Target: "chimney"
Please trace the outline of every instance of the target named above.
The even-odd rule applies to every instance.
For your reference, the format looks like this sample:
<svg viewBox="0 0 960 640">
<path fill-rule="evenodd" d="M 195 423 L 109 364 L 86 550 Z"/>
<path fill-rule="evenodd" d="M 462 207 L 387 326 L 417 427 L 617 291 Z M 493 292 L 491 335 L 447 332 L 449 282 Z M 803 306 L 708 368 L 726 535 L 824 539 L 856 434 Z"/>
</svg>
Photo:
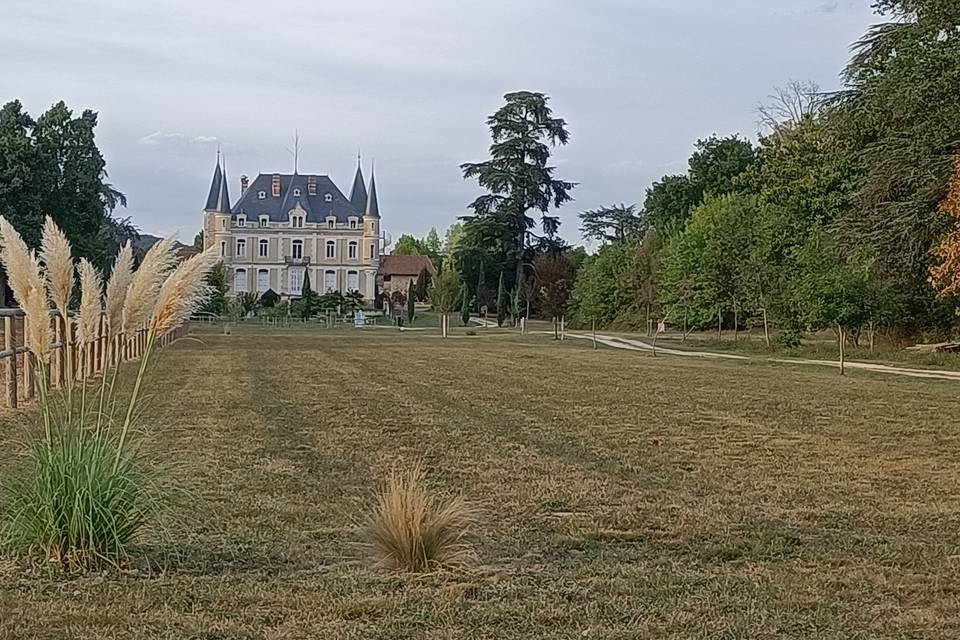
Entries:
<svg viewBox="0 0 960 640">
<path fill-rule="evenodd" d="M 240 179 L 241 191 L 241 196 L 245 194 L 248 189 L 249 185 L 249 179 L 247 175 L 241 175 Z"/>
<path fill-rule="evenodd" d="M 272 197 L 279 197 L 281 194 L 281 180 L 279 174 L 274 174 L 272 178 Z"/>
<path fill-rule="evenodd" d="M 308 194 L 311 196 L 315 196 L 317 193 L 317 183 L 316 176 L 312 175 L 308 177 Z"/>
</svg>

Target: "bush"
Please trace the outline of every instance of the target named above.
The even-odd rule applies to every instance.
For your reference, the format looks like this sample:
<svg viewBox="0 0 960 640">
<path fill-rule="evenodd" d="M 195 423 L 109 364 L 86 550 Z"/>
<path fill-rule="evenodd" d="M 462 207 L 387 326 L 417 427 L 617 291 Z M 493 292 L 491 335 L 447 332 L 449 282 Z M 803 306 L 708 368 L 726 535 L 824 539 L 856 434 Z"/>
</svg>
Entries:
<svg viewBox="0 0 960 640">
<path fill-rule="evenodd" d="M 441 499 L 432 496 L 425 484 L 425 473 L 420 462 L 403 471 L 394 469 L 380 490 L 374 512 L 367 526 L 367 536 L 375 556 L 380 564 L 391 569 L 414 572 L 429 571 L 442 566 L 455 566 L 469 563 L 474 557 L 472 546 L 467 541 L 468 532 L 476 519 L 475 511 L 461 498 Z"/>
<path fill-rule="evenodd" d="M 47 559 L 70 569 L 93 567 L 103 562 L 114 564 L 125 557 L 135 535 L 156 510 L 158 497 L 149 492 L 150 481 L 139 454 L 120 456 L 118 466 L 114 468 L 118 450 L 116 438 L 108 432 L 86 433 L 77 428 L 67 428 L 64 432 L 54 435 L 51 446 L 41 437 L 32 442 L 23 465 L 14 470 L 4 486 L 3 501 L 5 512 L 3 539 L 12 548 L 39 550 Z"/>
</svg>

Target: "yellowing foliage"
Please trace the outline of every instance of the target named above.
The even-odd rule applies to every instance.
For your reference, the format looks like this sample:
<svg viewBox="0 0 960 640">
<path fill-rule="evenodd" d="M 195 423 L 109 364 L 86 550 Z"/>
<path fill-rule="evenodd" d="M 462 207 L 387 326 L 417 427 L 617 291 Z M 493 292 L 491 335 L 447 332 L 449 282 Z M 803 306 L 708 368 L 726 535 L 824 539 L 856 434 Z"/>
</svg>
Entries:
<svg viewBox="0 0 960 640">
<path fill-rule="evenodd" d="M 929 280 L 939 291 L 939 297 L 946 298 L 960 294 L 960 155 L 955 160 L 954 176 L 951 181 L 948 195 L 940 205 L 940 211 L 954 219 L 954 225 L 948 236 L 941 241 L 932 251 L 933 255 L 938 259 L 938 263 L 931 266 Z"/>
</svg>

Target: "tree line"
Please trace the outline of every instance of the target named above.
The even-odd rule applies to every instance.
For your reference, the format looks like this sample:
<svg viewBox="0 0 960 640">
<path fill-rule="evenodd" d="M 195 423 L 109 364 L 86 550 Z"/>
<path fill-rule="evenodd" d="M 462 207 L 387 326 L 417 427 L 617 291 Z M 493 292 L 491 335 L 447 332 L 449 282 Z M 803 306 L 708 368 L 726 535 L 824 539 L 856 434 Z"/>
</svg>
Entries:
<svg viewBox="0 0 960 640">
<path fill-rule="evenodd" d="M 894 338 L 951 332 L 956 326 L 957 306 L 950 283 L 959 252 L 948 196 L 953 165 L 960 147 L 960 5 L 952 0 L 881 0 L 873 6 L 885 21 L 871 28 L 855 45 L 839 92 L 824 93 L 811 83 L 791 82 L 758 107 L 762 129 L 755 141 L 739 136 L 709 136 L 697 142 L 683 174 L 665 176 L 648 187 L 643 200 L 580 213 L 581 233 L 601 246 L 591 257 L 563 243 L 557 236 L 560 221 L 553 210 L 569 201 L 577 184 L 559 179 L 549 161 L 552 150 L 570 140 L 565 121 L 552 115 L 546 95 L 530 92 L 507 94 L 504 106 L 488 119 L 493 141 L 488 161 L 463 164 L 464 178 L 475 179 L 484 191 L 473 203 L 458 232 L 457 247 L 446 260 L 457 270 L 473 301 L 482 300 L 511 316 L 568 313 L 575 323 L 643 327 L 658 319 L 688 330 L 713 328 L 720 331 L 762 327 L 785 343 L 796 343 L 804 331 L 828 328 L 851 335 L 854 342 L 882 331 Z"/>
</svg>

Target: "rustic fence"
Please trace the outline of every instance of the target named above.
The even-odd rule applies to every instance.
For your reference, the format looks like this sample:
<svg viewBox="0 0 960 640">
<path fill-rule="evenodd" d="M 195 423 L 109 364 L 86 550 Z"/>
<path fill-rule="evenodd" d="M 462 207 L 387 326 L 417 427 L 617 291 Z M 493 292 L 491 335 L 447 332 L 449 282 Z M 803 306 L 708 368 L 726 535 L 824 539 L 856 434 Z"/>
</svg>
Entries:
<svg viewBox="0 0 960 640">
<path fill-rule="evenodd" d="M 77 344 L 75 326 L 72 321 L 65 324 L 61 315 L 51 312 L 51 319 L 53 334 L 52 354 L 48 373 L 51 389 L 63 388 L 68 378 L 68 366 L 73 368 L 73 380 L 84 381 L 98 376 L 109 366 L 116 366 L 123 362 L 138 359 L 143 353 L 146 346 L 147 329 L 141 329 L 133 334 L 122 334 L 111 340 L 108 335 L 105 314 L 98 321 L 96 338 L 84 345 Z M 26 321 L 23 311 L 19 309 L 0 309 L 2 321 L 3 349 L 0 354 L 5 381 L 4 388 L 5 407 L 17 408 L 20 401 L 29 401 L 34 397 L 36 390 L 35 378 L 37 369 L 33 356 L 25 345 L 24 340 Z M 188 329 L 185 325 L 160 338 L 158 346 L 162 347 L 186 334 Z"/>
</svg>

